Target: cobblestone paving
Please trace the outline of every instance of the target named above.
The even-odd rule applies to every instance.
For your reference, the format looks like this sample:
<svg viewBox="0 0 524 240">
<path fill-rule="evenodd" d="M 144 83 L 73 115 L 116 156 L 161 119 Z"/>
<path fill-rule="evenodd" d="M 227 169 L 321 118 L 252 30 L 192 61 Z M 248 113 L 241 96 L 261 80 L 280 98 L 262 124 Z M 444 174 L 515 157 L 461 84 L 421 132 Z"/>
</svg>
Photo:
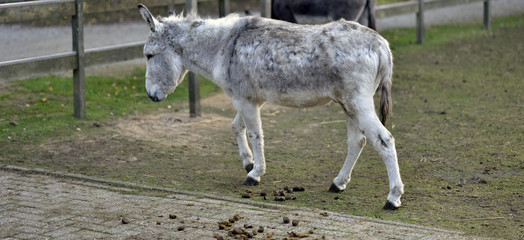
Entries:
<svg viewBox="0 0 524 240">
<path fill-rule="evenodd" d="M 176 193 L 167 193 L 165 197 L 156 197 L 152 191 L 136 190 L 138 188 L 116 187 L 106 184 L 48 175 L 0 170 L 0 239 L 215 239 L 220 236 L 224 238 L 234 239 L 234 234 L 229 235 L 227 230 L 219 230 L 219 222 L 238 219 L 232 225 L 229 232 L 246 233 L 255 231 L 254 239 L 291 239 L 301 237 L 305 239 L 462 239 L 468 238 L 460 233 L 436 229 L 383 221 L 309 209 L 284 207 L 276 205 L 268 205 L 252 204 L 247 201 L 222 199 Z M 291 223 L 283 223 L 283 217 L 288 217 Z M 292 220 L 299 220 L 297 227 L 292 225 Z M 262 233 L 256 231 L 261 227 L 265 228 Z M 123 218 L 129 222 L 124 225 Z"/>
</svg>

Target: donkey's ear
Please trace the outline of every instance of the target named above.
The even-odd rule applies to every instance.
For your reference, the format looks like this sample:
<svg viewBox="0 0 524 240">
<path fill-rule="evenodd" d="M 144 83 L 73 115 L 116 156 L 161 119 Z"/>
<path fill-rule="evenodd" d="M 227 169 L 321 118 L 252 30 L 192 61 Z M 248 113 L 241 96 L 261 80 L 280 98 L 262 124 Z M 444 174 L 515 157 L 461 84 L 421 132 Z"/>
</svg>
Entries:
<svg viewBox="0 0 524 240">
<path fill-rule="evenodd" d="M 139 4 L 138 7 L 140 13 L 142 17 L 149 25 L 152 32 L 155 32 L 156 30 L 156 25 L 158 25 L 158 23 L 156 19 L 152 16 L 150 12 L 143 4 Z"/>
</svg>

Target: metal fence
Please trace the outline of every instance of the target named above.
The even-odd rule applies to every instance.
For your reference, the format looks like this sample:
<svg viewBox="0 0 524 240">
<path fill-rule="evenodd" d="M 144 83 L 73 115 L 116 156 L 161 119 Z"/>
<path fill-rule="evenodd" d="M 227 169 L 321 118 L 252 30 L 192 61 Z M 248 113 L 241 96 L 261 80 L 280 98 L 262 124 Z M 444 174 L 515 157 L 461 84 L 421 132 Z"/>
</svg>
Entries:
<svg viewBox="0 0 524 240">
<path fill-rule="evenodd" d="M 84 68 L 90 66 L 128 60 L 143 57 L 142 51 L 144 42 L 138 42 L 106 47 L 84 50 L 84 14 L 101 13 L 135 8 L 138 3 L 143 3 L 150 7 L 166 6 L 172 10 L 175 4 L 185 4 L 186 11 L 197 10 L 197 0 L 115 0 L 110 1 L 104 0 L 47 0 L 39 1 L 23 2 L 0 4 L 0 24 L 42 19 L 57 16 L 71 16 L 73 46 L 72 51 L 64 53 L 0 62 L 0 78 L 10 79 L 23 77 L 29 73 L 34 74 L 44 74 L 52 72 L 73 70 L 74 88 L 74 115 L 78 118 L 85 118 L 86 114 Z M 375 8 L 377 18 L 382 18 L 399 15 L 417 13 L 417 43 L 424 43 L 424 11 L 434 9 L 476 2 L 484 2 L 484 25 L 485 29 L 490 29 L 490 0 L 414 0 L 398 3 L 380 5 Z M 200 116 L 199 80 L 195 74 L 189 73 L 190 116 Z M 229 11 L 230 0 L 198 0 L 200 2 L 219 1 L 219 16 L 226 16 Z M 271 10 L 271 0 L 261 0 L 261 16 L 269 18 Z"/>
</svg>

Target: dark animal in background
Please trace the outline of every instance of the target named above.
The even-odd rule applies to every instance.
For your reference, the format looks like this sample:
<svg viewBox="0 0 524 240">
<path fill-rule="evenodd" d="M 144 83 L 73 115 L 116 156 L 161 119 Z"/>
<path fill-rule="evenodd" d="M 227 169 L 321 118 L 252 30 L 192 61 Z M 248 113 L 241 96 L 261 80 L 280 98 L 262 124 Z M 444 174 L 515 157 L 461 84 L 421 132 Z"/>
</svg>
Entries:
<svg viewBox="0 0 524 240">
<path fill-rule="evenodd" d="M 320 24 L 338 20 L 342 18 L 352 21 L 356 21 L 376 31 L 375 10 L 375 0 L 272 0 L 272 7 L 271 18 L 301 24 Z"/>
</svg>

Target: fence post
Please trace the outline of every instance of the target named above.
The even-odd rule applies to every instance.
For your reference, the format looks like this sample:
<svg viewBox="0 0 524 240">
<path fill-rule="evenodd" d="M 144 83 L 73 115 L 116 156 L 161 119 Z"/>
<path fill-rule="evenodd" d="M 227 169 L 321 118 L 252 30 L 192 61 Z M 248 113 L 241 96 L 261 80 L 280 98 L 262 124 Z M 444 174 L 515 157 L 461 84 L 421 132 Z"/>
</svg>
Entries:
<svg viewBox="0 0 524 240">
<path fill-rule="evenodd" d="M 230 10 L 230 0 L 218 0 L 219 2 L 219 17 L 224 17 L 228 15 Z"/>
<path fill-rule="evenodd" d="M 261 17 L 271 18 L 271 9 L 272 5 L 271 4 L 271 0 L 261 0 Z"/>
<path fill-rule="evenodd" d="M 201 116 L 200 97 L 200 81 L 199 76 L 193 73 L 194 72 L 189 72 L 187 76 L 188 76 L 189 93 L 190 109 L 190 117 L 196 117 Z M 197 0 L 186 0 L 186 14 L 187 14 L 193 11 L 197 12 Z"/>
<path fill-rule="evenodd" d="M 86 110 L 85 87 L 84 50 L 84 39 L 83 16 L 83 0 L 75 0 L 75 14 L 72 18 L 72 37 L 73 49 L 76 53 L 76 69 L 73 69 L 74 106 L 74 116 L 77 118 L 82 119 L 86 117 Z"/>
<path fill-rule="evenodd" d="M 487 31 L 488 30 L 491 28 L 491 21 L 490 0 L 485 0 L 484 3 L 484 27 Z"/>
<path fill-rule="evenodd" d="M 424 9 L 423 4 L 424 6 L 424 0 L 418 0 L 418 11 L 416 15 L 417 41 L 418 44 L 420 44 L 424 43 L 425 32 L 424 23 Z"/>
</svg>

